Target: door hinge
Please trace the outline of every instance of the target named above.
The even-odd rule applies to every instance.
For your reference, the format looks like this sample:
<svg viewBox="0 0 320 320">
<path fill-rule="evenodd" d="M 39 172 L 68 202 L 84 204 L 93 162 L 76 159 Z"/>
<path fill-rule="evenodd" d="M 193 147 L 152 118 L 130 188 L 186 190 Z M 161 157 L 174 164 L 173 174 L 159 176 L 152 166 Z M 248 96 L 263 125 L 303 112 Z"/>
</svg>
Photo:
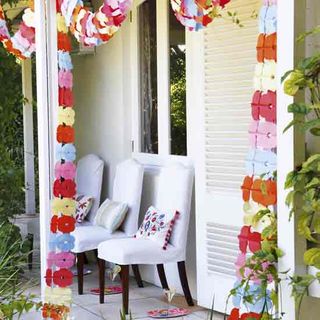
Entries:
<svg viewBox="0 0 320 320">
<path fill-rule="evenodd" d="M 132 152 L 136 151 L 133 149 L 135 149 L 134 140 L 132 140 L 131 143 Z"/>
<path fill-rule="evenodd" d="M 131 10 L 129 14 L 129 20 L 131 24 L 133 20 L 133 14 Z"/>
</svg>

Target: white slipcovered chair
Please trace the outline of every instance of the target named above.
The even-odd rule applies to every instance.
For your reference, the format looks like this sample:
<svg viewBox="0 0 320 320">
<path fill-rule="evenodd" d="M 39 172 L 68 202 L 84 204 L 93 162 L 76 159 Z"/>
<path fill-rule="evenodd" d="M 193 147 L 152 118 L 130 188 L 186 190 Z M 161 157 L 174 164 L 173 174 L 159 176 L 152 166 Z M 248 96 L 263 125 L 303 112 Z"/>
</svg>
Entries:
<svg viewBox="0 0 320 320">
<path fill-rule="evenodd" d="M 111 234 L 107 230 L 100 226 L 94 225 L 94 219 L 100 204 L 100 198 L 103 166 L 103 162 L 96 161 L 91 157 L 89 162 L 87 158 L 79 161 L 77 175 L 78 189 L 78 193 L 98 197 L 99 193 L 99 201 L 94 204 L 89 216 L 88 221 L 78 224 L 75 230 L 72 234 L 75 238 L 75 245 L 73 251 L 77 256 L 78 286 L 78 293 L 83 295 L 83 273 L 85 256 L 85 252 L 98 249 L 97 248 L 100 243 L 109 239 L 121 238 L 125 238 L 133 235 L 137 229 L 138 223 L 144 171 L 143 166 L 137 161 L 132 159 L 124 161 L 117 166 L 113 187 L 113 200 L 123 202 L 128 205 L 128 211 L 125 220 L 120 229 Z M 133 267 L 139 286 L 143 286 L 137 265 Z"/>
<path fill-rule="evenodd" d="M 158 210 L 163 211 L 174 210 L 179 212 L 179 217 L 175 223 L 168 247 L 165 251 L 155 242 L 151 240 L 138 238 L 115 239 L 100 243 L 98 249 L 100 284 L 100 303 L 104 303 L 104 289 L 105 269 L 105 261 L 111 262 L 121 266 L 121 278 L 123 289 L 123 309 L 128 315 L 129 293 L 129 265 L 137 265 L 141 264 L 156 265 L 163 288 L 168 288 L 168 285 L 164 270 L 163 264 L 173 262 L 178 264 L 179 275 L 187 303 L 192 306 L 193 302 L 188 283 L 185 266 L 187 237 L 190 215 L 194 173 L 193 168 L 178 163 L 162 169 L 159 176 L 158 189 L 155 206 Z"/>
</svg>

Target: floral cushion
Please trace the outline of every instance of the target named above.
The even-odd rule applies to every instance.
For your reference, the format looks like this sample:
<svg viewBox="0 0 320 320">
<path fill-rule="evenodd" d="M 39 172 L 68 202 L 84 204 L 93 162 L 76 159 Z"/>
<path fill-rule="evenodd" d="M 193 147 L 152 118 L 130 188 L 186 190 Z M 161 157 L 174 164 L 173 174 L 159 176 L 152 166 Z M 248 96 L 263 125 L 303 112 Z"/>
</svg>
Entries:
<svg viewBox="0 0 320 320">
<path fill-rule="evenodd" d="M 175 221 L 179 214 L 177 211 L 173 211 L 164 213 L 155 208 L 156 207 L 150 206 L 145 215 L 144 220 L 141 225 L 135 237 L 140 238 L 149 239 L 156 242 L 161 245 L 164 250 L 166 250 L 168 244 L 171 236 Z"/>
<path fill-rule="evenodd" d="M 85 218 L 89 213 L 91 209 L 93 202 L 94 198 L 90 196 L 78 195 L 76 198 L 76 221 L 79 223 L 83 222 Z"/>
</svg>

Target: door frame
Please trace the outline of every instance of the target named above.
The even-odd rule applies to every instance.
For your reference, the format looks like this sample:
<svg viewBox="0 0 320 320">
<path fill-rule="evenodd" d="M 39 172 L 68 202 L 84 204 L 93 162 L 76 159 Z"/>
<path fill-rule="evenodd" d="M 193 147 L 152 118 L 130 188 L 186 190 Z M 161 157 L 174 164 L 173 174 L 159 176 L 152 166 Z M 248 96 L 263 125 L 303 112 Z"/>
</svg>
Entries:
<svg viewBox="0 0 320 320">
<path fill-rule="evenodd" d="M 169 43 L 169 0 L 156 0 L 157 4 L 157 75 L 158 79 L 157 83 L 158 97 L 158 144 L 159 146 L 158 153 L 153 156 L 162 155 L 170 155 L 171 151 L 171 136 L 170 113 L 170 72 Z M 130 41 L 131 53 L 131 86 L 132 108 L 132 152 L 141 152 L 141 122 L 139 88 L 139 74 L 140 70 L 139 63 L 139 55 L 138 12 L 137 7 L 147 0 L 135 0 L 132 7 L 130 30 L 129 35 L 130 39 L 124 39 Z"/>
</svg>

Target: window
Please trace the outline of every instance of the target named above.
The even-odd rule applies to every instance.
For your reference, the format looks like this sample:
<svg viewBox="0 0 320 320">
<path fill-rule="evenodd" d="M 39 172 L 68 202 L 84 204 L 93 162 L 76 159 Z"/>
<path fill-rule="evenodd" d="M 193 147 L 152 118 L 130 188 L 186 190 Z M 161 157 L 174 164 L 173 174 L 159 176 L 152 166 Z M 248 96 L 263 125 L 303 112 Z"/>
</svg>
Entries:
<svg viewBox="0 0 320 320">
<path fill-rule="evenodd" d="M 158 125 L 157 72 L 157 25 L 156 4 L 156 0 L 147 0 L 140 5 L 138 10 L 139 24 L 139 53 L 140 77 L 139 81 L 140 87 L 141 125 L 141 151 L 147 153 L 158 153 Z"/>
<path fill-rule="evenodd" d="M 167 155 L 187 155 L 186 108 L 186 52 L 185 29 L 177 20 L 171 8 L 168 0 L 139 0 L 136 9 L 137 24 L 135 28 L 137 36 L 137 78 L 138 82 L 137 95 L 138 110 L 134 118 L 136 122 L 132 125 L 137 126 L 137 120 L 140 124 L 134 134 L 134 140 L 137 144 L 136 151 L 144 153 Z"/>
<path fill-rule="evenodd" d="M 170 111 L 171 133 L 171 154 L 178 155 L 187 155 L 187 134 L 186 130 L 187 126 L 186 119 L 186 55 L 185 28 L 179 23 L 174 15 L 173 11 L 169 8 L 169 28 L 170 72 Z"/>
</svg>

